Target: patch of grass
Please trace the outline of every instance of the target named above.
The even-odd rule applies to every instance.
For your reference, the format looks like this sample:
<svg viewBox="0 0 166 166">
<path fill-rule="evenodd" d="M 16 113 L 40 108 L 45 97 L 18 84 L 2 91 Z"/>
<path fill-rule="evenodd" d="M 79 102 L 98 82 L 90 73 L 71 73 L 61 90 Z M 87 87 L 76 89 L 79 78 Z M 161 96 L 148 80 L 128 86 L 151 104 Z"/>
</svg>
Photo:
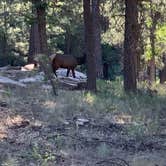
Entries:
<svg viewBox="0 0 166 166">
<path fill-rule="evenodd" d="M 151 95 L 144 88 L 140 89 L 142 93 L 126 95 L 123 90 L 123 87 L 121 79 L 114 81 L 104 81 L 100 80 L 97 82 L 98 90 L 97 94 L 92 93 L 84 91 L 71 91 L 59 90 L 58 92 L 59 96 L 55 97 L 51 94 L 51 90 L 43 90 L 40 85 L 37 84 L 29 86 L 26 90 L 20 90 L 15 89 L 14 91 L 9 90 L 9 95 L 6 96 L 12 105 L 12 108 L 16 108 L 19 107 L 23 108 L 25 103 L 27 108 L 33 112 L 39 119 L 52 124 L 57 124 L 62 123 L 66 120 L 73 120 L 74 117 L 81 116 L 94 119 L 100 122 L 104 122 L 106 118 L 111 124 L 116 114 L 116 118 L 113 123 L 121 123 L 123 119 L 123 123 L 130 123 L 128 130 L 132 135 L 136 135 L 137 133 L 148 134 L 152 134 L 158 130 L 159 123 L 159 119 L 160 111 L 165 107 L 166 91 L 166 87 L 157 84 L 153 86 L 153 89 L 157 89 L 158 93 Z M 124 121 L 126 120 L 120 117 L 130 117 L 130 121 Z M 110 120 L 108 118 L 108 114 L 112 114 Z M 117 120 L 119 115 L 119 122 Z M 41 119 L 40 116 L 44 116 Z"/>
<path fill-rule="evenodd" d="M 34 160 L 39 164 L 42 166 L 49 165 L 47 164 L 51 161 L 54 161 L 55 163 L 56 157 L 51 151 L 46 150 L 44 151 L 41 149 L 36 145 L 32 147 L 32 151 L 31 155 Z"/>
<path fill-rule="evenodd" d="M 81 115 L 95 118 L 103 120 L 101 114 L 107 115 L 107 113 L 112 113 L 112 117 L 115 114 L 131 116 L 131 129 L 129 126 L 129 132 L 134 133 L 151 134 L 157 131 L 159 123 L 158 124 L 160 110 L 165 107 L 165 94 L 161 89 L 162 94 L 160 91 L 152 96 L 147 93 L 144 89 L 142 94 L 134 94 L 126 95 L 123 90 L 122 82 L 119 80 L 113 82 L 107 81 L 103 81 L 99 80 L 98 83 L 98 93 L 94 94 L 89 92 L 81 91 L 59 91 L 59 95 L 56 100 L 55 112 L 57 116 L 58 111 L 61 115 L 62 119 L 67 117 L 69 119 L 77 115 Z"/>
<path fill-rule="evenodd" d="M 2 166 L 18 166 L 19 164 L 18 160 L 16 158 L 9 156 L 8 157 L 2 164 Z"/>
<path fill-rule="evenodd" d="M 102 158 L 106 157 L 105 158 L 110 156 L 110 151 L 111 153 L 110 146 L 106 145 L 108 144 L 102 143 L 97 147 L 97 155 L 100 157 L 104 157 Z"/>
</svg>

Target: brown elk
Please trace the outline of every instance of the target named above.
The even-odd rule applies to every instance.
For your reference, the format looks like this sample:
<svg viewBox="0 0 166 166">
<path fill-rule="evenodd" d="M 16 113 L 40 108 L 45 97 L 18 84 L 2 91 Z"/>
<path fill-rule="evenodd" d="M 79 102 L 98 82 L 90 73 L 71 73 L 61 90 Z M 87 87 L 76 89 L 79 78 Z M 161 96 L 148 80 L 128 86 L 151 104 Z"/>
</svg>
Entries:
<svg viewBox="0 0 166 166">
<path fill-rule="evenodd" d="M 59 68 L 65 68 L 67 69 L 67 73 L 66 75 L 68 78 L 70 70 L 72 71 L 72 74 L 75 79 L 75 71 L 74 71 L 77 65 L 81 65 L 85 63 L 86 59 L 86 54 L 85 54 L 81 57 L 75 57 L 67 55 L 57 54 L 55 54 L 53 59 L 52 62 L 52 67 L 54 74 L 55 72 L 55 74 L 57 78 L 56 70 Z"/>
</svg>

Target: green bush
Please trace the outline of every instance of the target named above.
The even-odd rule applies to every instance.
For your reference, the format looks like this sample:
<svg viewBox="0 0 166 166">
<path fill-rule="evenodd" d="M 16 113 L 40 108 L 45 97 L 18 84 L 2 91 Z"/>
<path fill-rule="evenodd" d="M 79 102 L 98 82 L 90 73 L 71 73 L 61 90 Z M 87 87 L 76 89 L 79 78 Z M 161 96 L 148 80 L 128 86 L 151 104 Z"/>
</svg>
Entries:
<svg viewBox="0 0 166 166">
<path fill-rule="evenodd" d="M 8 65 L 15 66 L 22 66 L 26 64 L 24 59 L 22 59 L 24 58 L 20 56 L 8 55 L 0 55 L 0 67 Z"/>
<path fill-rule="evenodd" d="M 108 78 L 107 79 L 111 80 L 115 80 L 115 78 L 116 76 L 121 74 L 121 67 L 120 63 L 121 57 L 121 48 L 119 47 L 114 46 L 110 45 L 107 43 L 103 43 L 102 46 L 102 52 L 103 66 L 105 63 L 108 67 L 107 70 L 108 70 L 107 72 L 108 76 L 107 76 Z"/>
</svg>

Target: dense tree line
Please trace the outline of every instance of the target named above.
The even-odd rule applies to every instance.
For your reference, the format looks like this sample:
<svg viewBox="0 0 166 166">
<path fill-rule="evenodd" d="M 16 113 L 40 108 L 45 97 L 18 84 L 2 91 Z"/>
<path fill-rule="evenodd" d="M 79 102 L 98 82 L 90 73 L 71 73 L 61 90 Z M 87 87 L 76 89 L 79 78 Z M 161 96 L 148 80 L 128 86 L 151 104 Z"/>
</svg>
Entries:
<svg viewBox="0 0 166 166">
<path fill-rule="evenodd" d="M 35 57 L 39 52 L 49 56 L 53 53 L 60 52 L 73 55 L 74 56 L 81 56 L 84 51 L 87 55 L 87 61 L 86 65 L 87 75 L 87 86 L 89 90 L 96 91 L 96 78 L 100 78 L 111 79 L 118 74 L 124 75 L 124 89 L 127 91 L 137 91 L 137 82 L 141 80 L 148 79 L 152 83 L 159 77 L 162 84 L 166 79 L 166 49 L 165 45 L 166 41 L 166 13 L 165 15 L 166 3 L 164 0 L 151 1 L 136 0 L 132 1 L 126 0 L 114 0 L 110 1 L 102 0 L 73 0 L 69 1 L 65 0 L 53 0 L 49 1 L 45 0 L 24 0 L 20 1 L 16 0 L 0 0 L 0 54 L 1 66 L 9 63 L 12 65 L 22 64 L 25 58 L 27 63 L 33 63 Z"/>
</svg>

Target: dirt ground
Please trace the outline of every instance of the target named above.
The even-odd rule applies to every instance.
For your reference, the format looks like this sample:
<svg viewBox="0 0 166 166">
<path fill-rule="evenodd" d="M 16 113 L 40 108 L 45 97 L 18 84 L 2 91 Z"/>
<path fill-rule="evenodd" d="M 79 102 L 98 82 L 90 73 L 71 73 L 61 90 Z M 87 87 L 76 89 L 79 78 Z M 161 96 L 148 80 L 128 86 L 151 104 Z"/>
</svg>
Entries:
<svg viewBox="0 0 166 166">
<path fill-rule="evenodd" d="M 146 136 L 133 137 L 129 135 L 127 129 L 129 124 L 123 124 L 102 120 L 112 116 L 111 113 L 101 112 L 96 115 L 86 111 L 87 110 L 74 110 L 75 106 L 74 105 L 79 103 L 75 103 L 70 107 L 65 107 L 66 102 L 63 95 L 71 92 L 69 91 L 59 90 L 60 95 L 54 98 L 49 88 L 43 86 L 45 82 L 37 82 L 35 83 L 28 83 L 26 87 L 21 87 L 16 85 L 0 84 L 0 166 L 72 166 L 166 166 L 166 122 L 163 120 L 160 125 L 162 131 L 157 134 Z M 17 81 L 18 79 L 25 78 L 25 73 L 18 72 L 14 71 L 0 71 L 0 75 L 6 76 Z M 161 117 L 166 116 L 166 110 L 161 110 Z M 27 71 L 26 78 L 30 75 Z"/>
</svg>

